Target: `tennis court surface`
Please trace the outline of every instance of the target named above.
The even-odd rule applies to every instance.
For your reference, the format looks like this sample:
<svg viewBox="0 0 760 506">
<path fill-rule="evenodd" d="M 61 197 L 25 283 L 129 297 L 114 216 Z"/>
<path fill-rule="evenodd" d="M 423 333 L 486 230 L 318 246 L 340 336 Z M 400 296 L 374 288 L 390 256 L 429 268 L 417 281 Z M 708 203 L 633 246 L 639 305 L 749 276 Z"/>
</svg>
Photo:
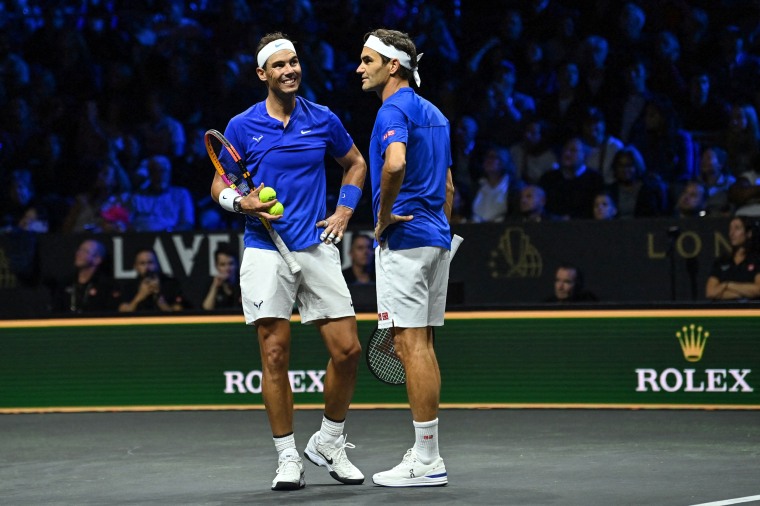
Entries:
<svg viewBox="0 0 760 506">
<path fill-rule="evenodd" d="M 391 489 L 372 486 L 371 475 L 397 464 L 414 439 L 409 412 L 405 410 L 353 410 L 345 424 L 349 442 L 357 446 L 348 455 L 367 477 L 364 486 L 345 486 L 333 480 L 324 469 L 305 462 L 307 488 L 291 492 L 270 491 L 276 460 L 265 411 L 181 411 L 18 414 L 0 415 L 0 502 L 5 505 L 174 504 L 192 505 L 265 504 L 399 504 L 596 505 L 631 505 L 760 504 L 760 413 L 755 411 L 536 409 L 463 410 L 451 408 L 440 413 L 441 452 L 449 473 L 449 486 L 436 488 Z M 311 434 L 320 426 L 321 410 L 296 411 L 296 441 L 301 452 Z"/>
</svg>

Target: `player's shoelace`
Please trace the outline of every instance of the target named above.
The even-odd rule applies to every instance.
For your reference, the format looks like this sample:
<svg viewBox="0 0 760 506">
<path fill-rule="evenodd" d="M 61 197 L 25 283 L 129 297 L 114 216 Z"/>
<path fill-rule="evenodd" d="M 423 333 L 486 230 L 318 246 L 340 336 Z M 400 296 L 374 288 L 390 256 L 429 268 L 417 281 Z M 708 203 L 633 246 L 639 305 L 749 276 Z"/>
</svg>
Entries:
<svg viewBox="0 0 760 506">
<path fill-rule="evenodd" d="M 299 457 L 296 455 L 290 455 L 282 458 L 278 463 L 278 467 L 276 471 L 278 474 L 284 471 L 290 465 L 294 465 L 298 468 L 299 461 Z"/>
<path fill-rule="evenodd" d="M 343 437 L 343 442 L 335 446 L 334 455 L 335 460 L 334 464 L 339 465 L 345 462 L 349 463 L 347 457 L 345 449 L 354 449 L 355 445 L 346 441 L 347 435 Z"/>
</svg>

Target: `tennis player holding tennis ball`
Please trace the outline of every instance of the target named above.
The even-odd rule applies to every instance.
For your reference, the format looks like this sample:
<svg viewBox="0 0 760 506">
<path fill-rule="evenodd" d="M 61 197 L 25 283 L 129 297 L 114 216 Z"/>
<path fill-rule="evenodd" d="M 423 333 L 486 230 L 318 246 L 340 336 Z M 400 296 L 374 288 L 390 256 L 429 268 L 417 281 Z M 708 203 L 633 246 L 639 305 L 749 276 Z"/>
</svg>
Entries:
<svg viewBox="0 0 760 506">
<path fill-rule="evenodd" d="M 376 93 L 382 101 L 374 126 L 370 142 L 370 172 L 376 241 L 376 282 L 379 328 L 393 328 L 395 349 L 405 368 L 407 391 L 416 438 L 414 446 L 406 452 L 400 465 L 372 476 L 374 484 L 394 487 L 447 485 L 447 472 L 438 447 L 438 414 L 441 378 L 433 344 L 432 327 L 443 325 L 448 281 L 451 235 L 449 222 L 454 190 L 451 172 L 450 123 L 434 105 L 417 95 L 410 85 L 412 79 L 420 86 L 417 64 L 419 58 L 414 44 L 408 35 L 394 30 L 378 29 L 366 35 L 358 71 L 364 91 Z"/>
<path fill-rule="evenodd" d="M 321 428 L 310 437 L 304 454 L 310 461 L 327 468 L 333 478 L 345 484 L 362 484 L 365 476 L 347 459 L 345 448 L 354 448 L 343 436 L 344 423 L 353 394 L 361 351 L 351 296 L 342 274 L 339 253 L 335 245 L 342 237 L 360 197 L 366 174 L 366 163 L 338 118 L 327 108 L 297 96 L 302 72 L 294 44 L 283 33 L 272 33 L 261 38 L 256 51 L 258 77 L 268 88 L 267 98 L 231 119 L 224 134 L 240 154 L 258 187 L 247 196 L 223 199 L 225 210 L 247 213 L 240 281 L 246 323 L 256 325 L 262 364 L 262 393 L 278 456 L 278 464 L 272 490 L 301 489 L 305 484 L 303 462 L 296 449 L 293 422 L 293 395 L 288 376 L 291 342 L 290 319 L 294 304 L 298 305 L 302 323 L 314 325 L 319 331 L 329 353 L 324 384 L 325 407 Z M 327 215 L 325 154 L 332 156 L 343 169 L 341 197 L 333 214 Z M 269 219 L 301 267 L 300 273 L 293 275 L 256 215 Z M 212 184 L 212 195 L 216 200 L 226 186 L 218 173 Z M 263 202 L 260 194 L 265 184 L 277 190 L 277 199 Z M 275 217 L 274 202 L 287 204 L 287 213 Z"/>
</svg>

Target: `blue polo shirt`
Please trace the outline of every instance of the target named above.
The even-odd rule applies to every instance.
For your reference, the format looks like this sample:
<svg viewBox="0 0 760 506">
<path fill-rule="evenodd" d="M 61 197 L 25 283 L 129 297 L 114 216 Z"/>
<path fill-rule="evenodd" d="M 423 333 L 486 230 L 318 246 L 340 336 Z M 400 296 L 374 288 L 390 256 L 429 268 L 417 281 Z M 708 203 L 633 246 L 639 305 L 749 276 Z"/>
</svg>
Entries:
<svg viewBox="0 0 760 506">
<path fill-rule="evenodd" d="M 354 142 L 336 115 L 327 108 L 297 96 L 295 107 L 287 126 L 268 115 L 264 101 L 260 102 L 231 119 L 225 131 L 225 136 L 238 151 L 252 175 L 252 179 L 256 186 L 262 183 L 275 189 L 278 199 L 285 208 L 283 218 L 271 223 L 291 251 L 301 250 L 318 243 L 321 231 L 315 224 L 326 217 L 326 174 L 324 160 L 326 155 L 338 158 L 346 156 Z M 272 250 L 276 249 L 264 227 L 257 218 L 246 216 L 244 246 Z"/>
<path fill-rule="evenodd" d="M 378 112 L 370 142 L 370 174 L 372 189 L 373 216 L 378 216 L 381 178 L 385 151 L 392 142 L 402 142 L 406 144 L 406 168 L 404 180 L 392 210 L 393 214 L 414 216 L 413 220 L 390 225 L 383 235 L 391 249 L 407 249 L 426 246 L 435 246 L 449 249 L 451 237 L 449 224 L 444 212 L 446 193 L 447 172 L 452 163 L 450 144 L 450 130 L 449 121 L 433 104 L 421 97 L 410 87 L 400 89 L 384 101 Z"/>
</svg>

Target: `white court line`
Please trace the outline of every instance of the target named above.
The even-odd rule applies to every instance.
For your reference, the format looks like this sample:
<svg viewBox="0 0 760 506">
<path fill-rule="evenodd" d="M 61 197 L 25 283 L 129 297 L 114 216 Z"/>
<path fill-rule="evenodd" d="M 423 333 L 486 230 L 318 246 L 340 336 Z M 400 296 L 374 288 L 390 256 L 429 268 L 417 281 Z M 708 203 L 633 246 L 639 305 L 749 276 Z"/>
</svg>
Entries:
<svg viewBox="0 0 760 506">
<path fill-rule="evenodd" d="M 690 506 L 726 506 L 743 503 L 746 503 L 754 501 L 760 501 L 760 495 L 756 495 L 754 496 L 750 496 L 739 498 L 725 500 L 713 502 L 697 504 Z"/>
</svg>

